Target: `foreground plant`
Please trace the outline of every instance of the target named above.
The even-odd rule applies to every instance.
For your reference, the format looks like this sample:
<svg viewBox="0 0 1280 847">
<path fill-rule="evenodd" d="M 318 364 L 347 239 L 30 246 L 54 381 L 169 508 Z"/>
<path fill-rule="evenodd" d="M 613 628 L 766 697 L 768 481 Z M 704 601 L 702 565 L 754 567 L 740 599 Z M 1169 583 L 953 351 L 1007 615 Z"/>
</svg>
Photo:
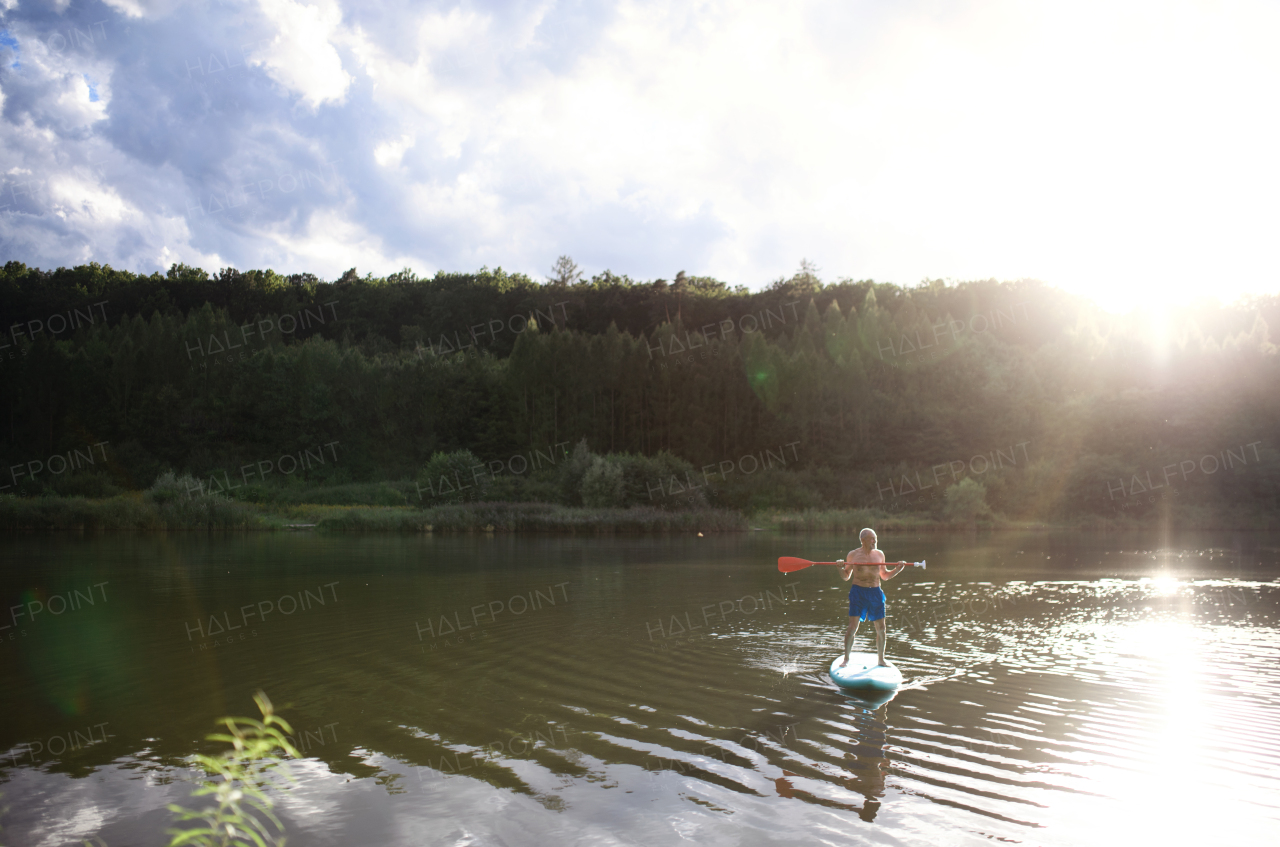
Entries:
<svg viewBox="0 0 1280 847">
<path fill-rule="evenodd" d="M 204 825 L 193 828 L 168 830 L 172 837 L 169 846 L 196 845 L 200 847 L 265 847 L 285 844 L 284 827 L 272 811 L 274 803 L 267 794 L 268 790 L 281 787 L 293 778 L 280 756 L 302 757 L 286 737 L 293 731 L 289 723 L 274 714 L 272 704 L 264 692 L 259 691 L 253 697 L 263 716 L 262 721 L 246 718 L 222 718 L 229 732 L 210 734 L 207 740 L 229 742 L 233 748 L 218 756 L 195 755 L 195 762 L 210 776 L 192 797 L 213 795 L 216 806 L 196 810 L 174 805 L 168 806 L 180 822 L 199 821 Z"/>
</svg>

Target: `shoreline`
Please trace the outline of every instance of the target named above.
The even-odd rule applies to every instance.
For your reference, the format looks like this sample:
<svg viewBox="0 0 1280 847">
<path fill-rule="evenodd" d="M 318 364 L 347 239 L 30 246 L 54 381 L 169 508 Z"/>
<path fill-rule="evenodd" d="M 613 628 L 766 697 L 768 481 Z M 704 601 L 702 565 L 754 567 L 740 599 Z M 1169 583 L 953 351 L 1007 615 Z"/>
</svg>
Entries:
<svg viewBox="0 0 1280 847">
<path fill-rule="evenodd" d="M 927 515 L 896 514 L 864 509 L 782 511 L 748 514 L 732 509 L 663 510 L 651 507 L 591 508 L 527 502 L 481 502 L 433 507 L 251 503 L 214 496 L 160 499 L 133 492 L 100 499 L 49 496 L 29 498 L 0 497 L 0 533 L 231 531 L 276 532 L 441 533 L 627 534 L 632 535 L 683 533 L 766 532 L 791 535 L 818 532 L 855 532 L 867 525 L 888 532 L 946 533 L 963 532 L 1147 531 L 1175 524 L 1180 529 L 1228 531 L 1271 531 L 1280 526 L 1280 517 L 1260 514 L 1227 516 L 1210 509 L 1189 507 L 1155 518 L 1083 516 L 1062 521 L 993 519 L 968 523 L 946 522 Z"/>
</svg>

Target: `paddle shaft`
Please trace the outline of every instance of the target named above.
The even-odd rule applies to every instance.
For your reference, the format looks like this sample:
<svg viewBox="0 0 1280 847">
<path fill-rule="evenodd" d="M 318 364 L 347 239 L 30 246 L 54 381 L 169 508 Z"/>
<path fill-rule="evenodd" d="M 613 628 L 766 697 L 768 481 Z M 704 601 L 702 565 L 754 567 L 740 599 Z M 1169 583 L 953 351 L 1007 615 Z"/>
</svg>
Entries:
<svg viewBox="0 0 1280 847">
<path fill-rule="evenodd" d="M 899 562 L 891 562 L 877 563 L 871 562 L 853 563 L 860 565 L 874 565 L 879 564 L 886 567 L 903 566 L 922 566 L 921 562 L 909 562 L 901 561 Z M 809 565 L 837 565 L 842 566 L 850 563 L 842 561 L 834 562 L 810 562 Z"/>
<path fill-rule="evenodd" d="M 843 566 L 850 563 L 841 561 L 833 562 L 814 562 L 796 557 L 779 557 L 778 562 L 779 572 L 788 573 L 816 565 L 838 565 Z M 894 562 L 876 563 L 872 562 L 862 563 L 853 563 L 860 565 L 874 565 L 878 564 L 887 567 L 902 566 L 900 567 L 915 566 L 926 567 L 926 559 L 919 562 Z"/>
</svg>

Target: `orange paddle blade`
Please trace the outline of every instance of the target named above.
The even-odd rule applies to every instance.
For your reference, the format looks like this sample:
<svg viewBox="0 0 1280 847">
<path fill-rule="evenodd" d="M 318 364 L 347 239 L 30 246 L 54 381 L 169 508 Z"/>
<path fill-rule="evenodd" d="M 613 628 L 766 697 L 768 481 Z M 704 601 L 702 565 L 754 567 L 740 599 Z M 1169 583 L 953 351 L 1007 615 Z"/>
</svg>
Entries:
<svg viewBox="0 0 1280 847">
<path fill-rule="evenodd" d="M 810 567 L 816 565 L 842 565 L 846 563 L 842 562 L 815 562 L 795 557 L 780 557 L 778 560 L 778 567 L 780 572 L 785 573 L 789 573 Z"/>
</svg>

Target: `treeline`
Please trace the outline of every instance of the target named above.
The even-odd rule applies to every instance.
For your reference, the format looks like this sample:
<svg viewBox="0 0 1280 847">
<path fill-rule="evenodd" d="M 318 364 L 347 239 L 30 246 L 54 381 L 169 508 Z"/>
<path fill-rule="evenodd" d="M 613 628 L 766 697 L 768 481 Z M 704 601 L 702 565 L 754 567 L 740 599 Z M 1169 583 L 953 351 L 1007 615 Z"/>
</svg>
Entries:
<svg viewBox="0 0 1280 847">
<path fill-rule="evenodd" d="M 1280 318 L 1280 298 L 1169 313 L 1158 322 L 1104 315 L 1095 305 L 1036 282 L 896 285 L 847 280 L 826 284 L 808 270 L 754 293 L 703 277 L 638 282 L 606 273 L 588 281 L 548 285 L 498 270 L 418 279 L 407 271 L 381 280 L 349 272 L 331 284 L 306 275 L 171 268 L 167 275 L 140 276 L 95 265 L 45 272 L 10 262 L 0 275 L 0 383 L 8 406 L 0 452 L 0 493 L 86 493 L 146 488 L 164 471 L 268 487 L 420 480 L 432 456 L 463 450 L 513 480 L 492 487 L 507 498 L 569 501 L 580 494 L 557 494 L 561 470 L 517 466 L 515 456 L 566 455 L 582 440 L 614 468 L 648 467 L 635 456 L 686 462 L 684 488 L 701 482 L 712 504 L 742 508 L 877 507 L 891 511 L 942 512 L 948 490 L 968 477 L 982 487 L 976 509 L 1029 518 L 1166 513 L 1169 506 L 1273 515 L 1280 504 L 1280 360 L 1267 328 Z M 636 470 L 628 470 L 625 500 L 675 503 L 670 478 L 638 495 Z"/>
</svg>

